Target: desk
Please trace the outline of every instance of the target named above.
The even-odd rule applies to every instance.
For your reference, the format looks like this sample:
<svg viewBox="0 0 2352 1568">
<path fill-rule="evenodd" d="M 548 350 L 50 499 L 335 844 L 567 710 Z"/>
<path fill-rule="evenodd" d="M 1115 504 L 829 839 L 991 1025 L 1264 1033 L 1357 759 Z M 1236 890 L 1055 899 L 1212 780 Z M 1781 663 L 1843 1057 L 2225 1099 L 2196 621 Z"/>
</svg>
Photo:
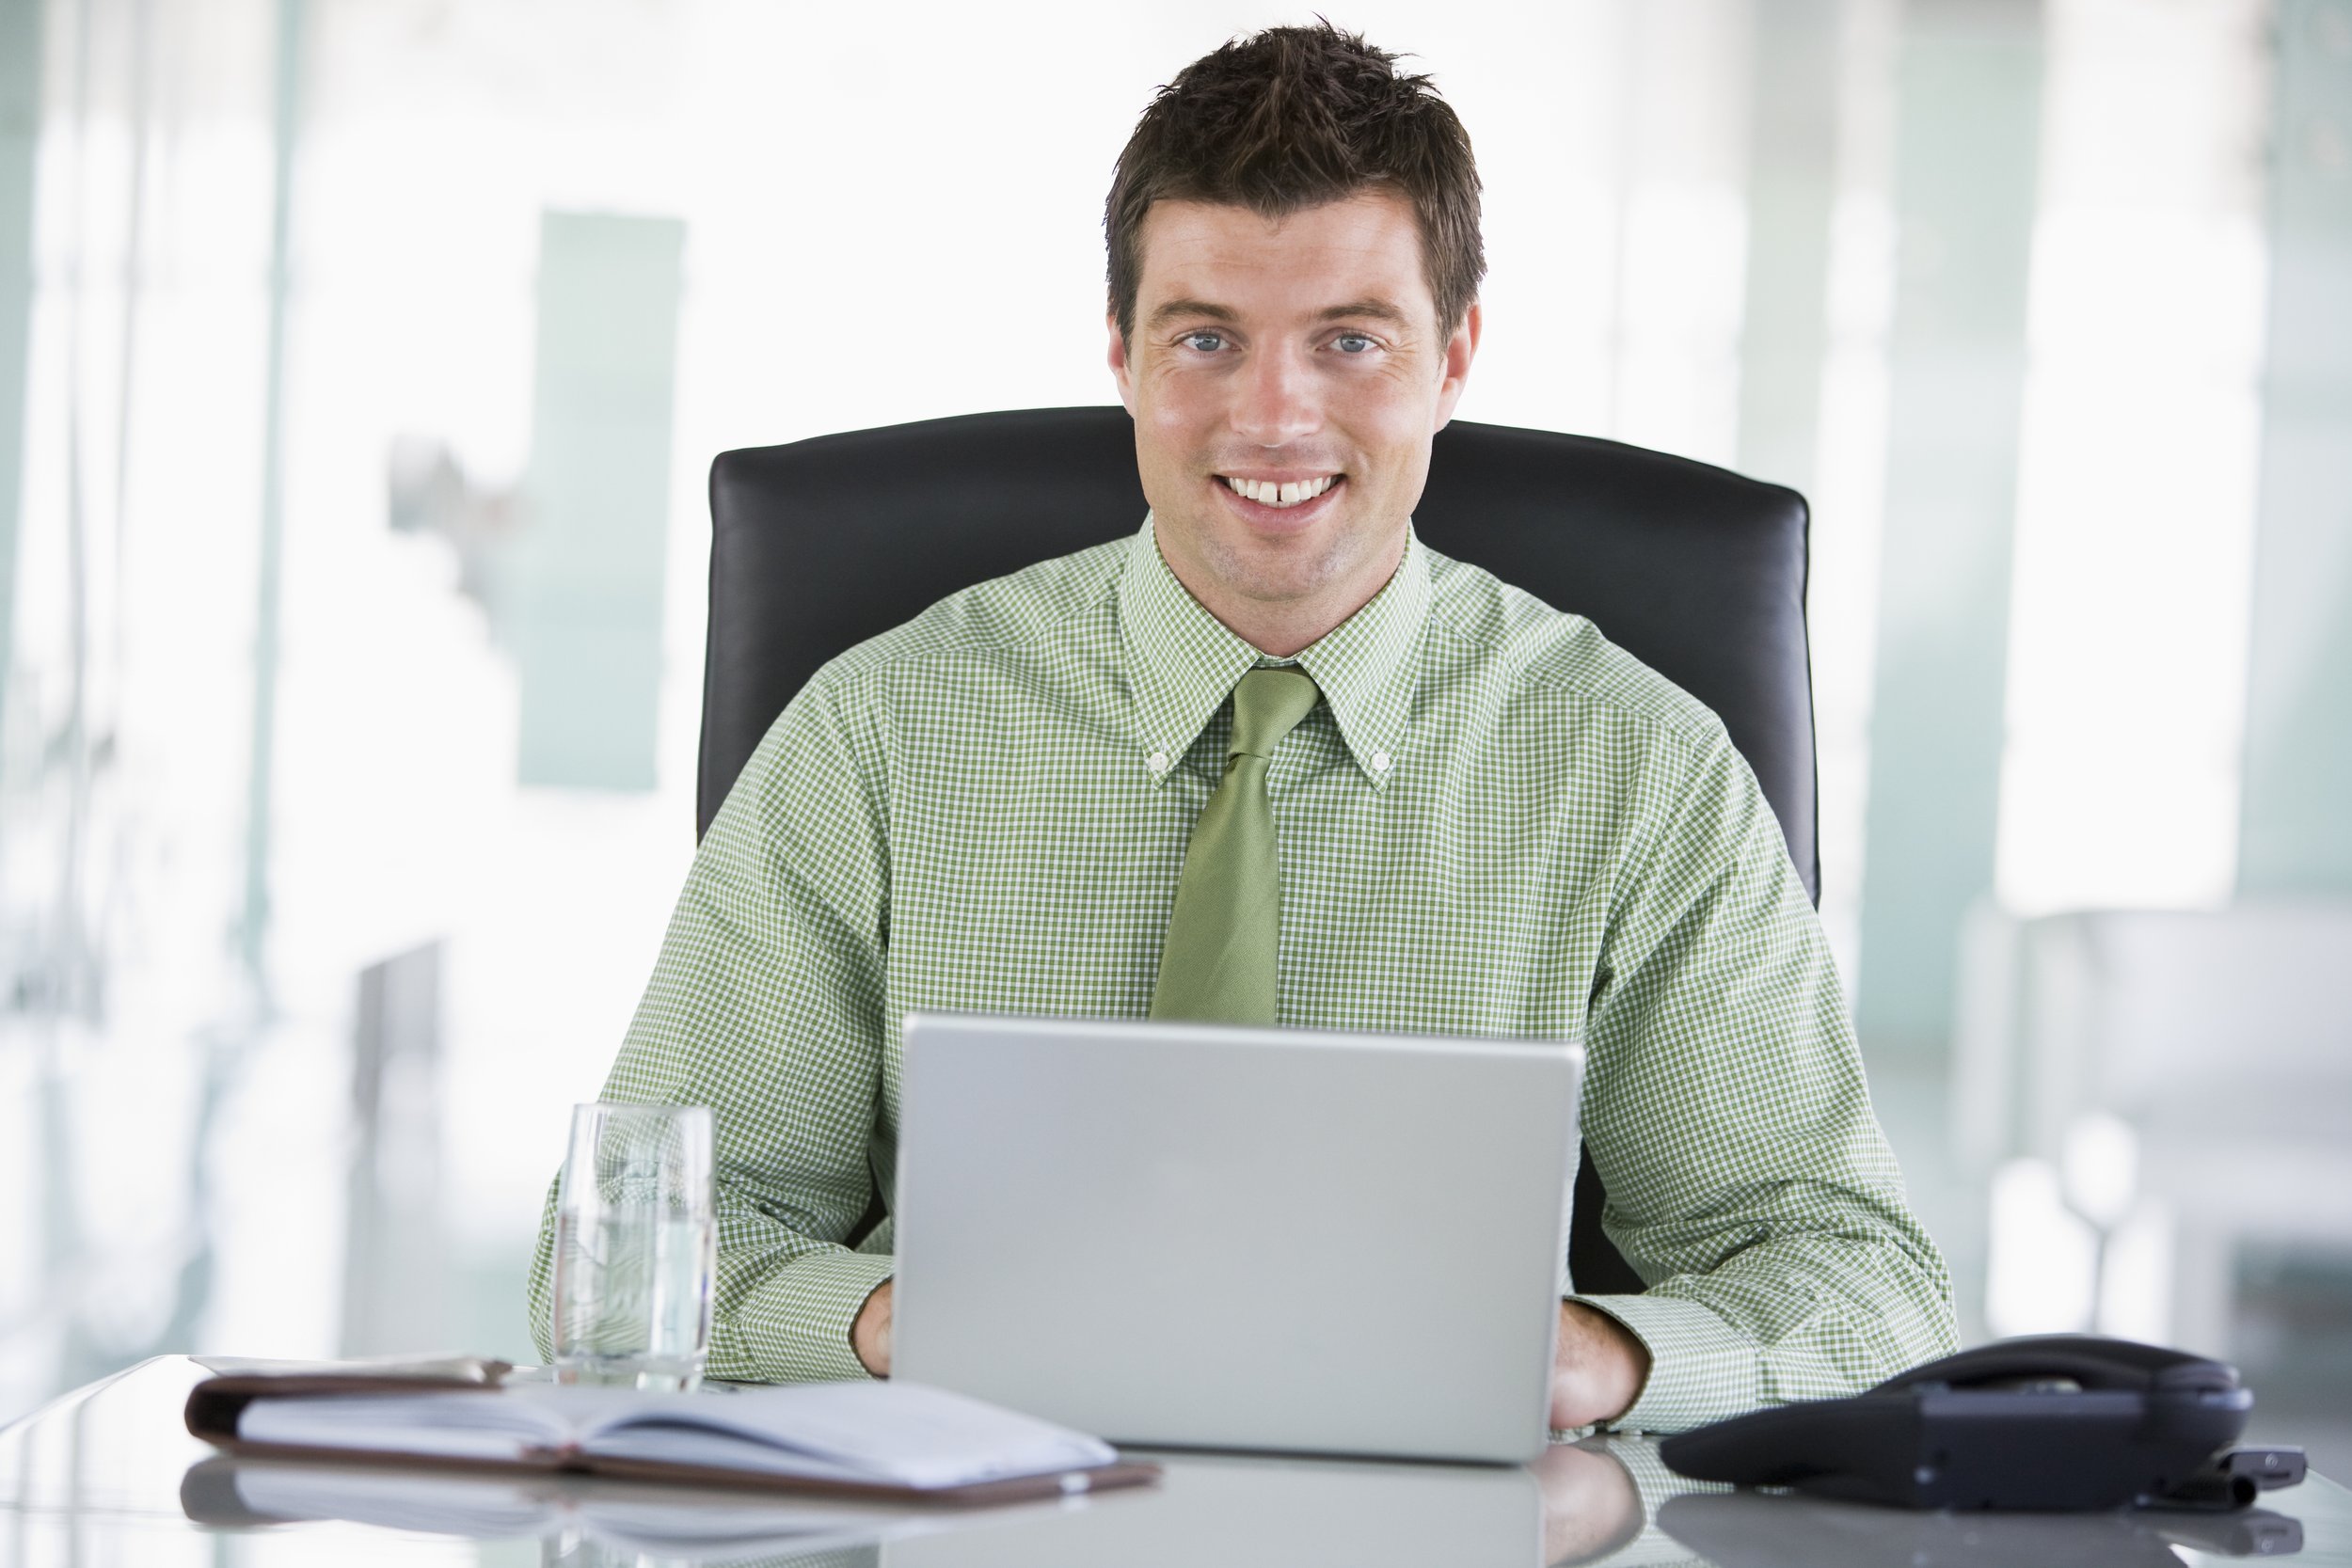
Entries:
<svg viewBox="0 0 2352 1568">
<path fill-rule="evenodd" d="M 1170 1454 L 1158 1488 L 982 1512 L 887 1511 L 732 1494 L 568 1481 L 509 1483 L 385 1470 L 229 1461 L 184 1433 L 180 1407 L 202 1370 L 184 1357 L 163 1357 L 67 1396 L 0 1432 L 0 1562 L 20 1567 L 195 1564 L 261 1568 L 281 1563 L 467 1563 L 487 1568 L 612 1568 L 690 1563 L 752 1568 L 1113 1568 L 1119 1564 L 1223 1568 L 1459 1564 L 1534 1568 L 1547 1560 L 1617 1565 L 1692 1562 L 1732 1568 L 2032 1563 L 2142 1564 L 2154 1568 L 2296 1551 L 2308 1564 L 2352 1564 L 2352 1492 L 2316 1476 L 2251 1514 L 1930 1515 L 1704 1489 L 1670 1477 L 1647 1443 L 1624 1438 L 1556 1451 L 1532 1470 Z"/>
</svg>

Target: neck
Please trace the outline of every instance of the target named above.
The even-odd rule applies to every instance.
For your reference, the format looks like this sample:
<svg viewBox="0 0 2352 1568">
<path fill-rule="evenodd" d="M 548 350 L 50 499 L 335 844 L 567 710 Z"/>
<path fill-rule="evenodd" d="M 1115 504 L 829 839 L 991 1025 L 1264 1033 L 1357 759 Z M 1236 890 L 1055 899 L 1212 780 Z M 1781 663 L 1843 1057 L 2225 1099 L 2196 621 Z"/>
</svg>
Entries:
<svg viewBox="0 0 2352 1568">
<path fill-rule="evenodd" d="M 1263 599 L 1219 592 L 1216 584 L 1194 579 L 1200 575 L 1160 544 L 1161 556 L 1182 586 L 1218 622 L 1266 657 L 1281 658 L 1294 657 L 1345 622 L 1387 586 L 1401 563 L 1408 539 L 1407 530 L 1399 528 L 1392 542 L 1375 550 L 1358 570 L 1346 573 L 1316 593 L 1296 598 Z"/>
</svg>

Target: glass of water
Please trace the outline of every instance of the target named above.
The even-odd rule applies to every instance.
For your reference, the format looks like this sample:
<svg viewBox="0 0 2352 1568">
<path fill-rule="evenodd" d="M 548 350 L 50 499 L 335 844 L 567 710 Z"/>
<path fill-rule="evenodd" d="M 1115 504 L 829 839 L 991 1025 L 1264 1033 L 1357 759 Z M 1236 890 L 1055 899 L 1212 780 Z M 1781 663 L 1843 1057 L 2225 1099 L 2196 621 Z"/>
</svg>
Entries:
<svg viewBox="0 0 2352 1568">
<path fill-rule="evenodd" d="M 666 1390 L 691 1389 L 702 1376 L 712 1323 L 715 1254 L 712 1112 L 705 1107 L 601 1103 L 577 1105 L 559 1191 L 553 1277 L 553 1338 L 557 1381 Z"/>
</svg>

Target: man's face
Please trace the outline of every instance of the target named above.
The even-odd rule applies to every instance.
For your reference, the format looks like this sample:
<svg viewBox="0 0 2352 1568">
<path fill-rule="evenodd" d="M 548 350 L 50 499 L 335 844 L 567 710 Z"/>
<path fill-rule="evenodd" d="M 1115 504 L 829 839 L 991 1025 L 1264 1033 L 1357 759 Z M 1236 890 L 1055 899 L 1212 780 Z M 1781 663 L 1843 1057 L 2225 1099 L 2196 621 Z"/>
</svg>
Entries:
<svg viewBox="0 0 2352 1568">
<path fill-rule="evenodd" d="M 1476 344 L 1478 309 L 1450 334 L 1441 327 L 1424 274 L 1419 232 L 1408 202 L 1383 191 L 1268 220 L 1241 206 L 1174 201 L 1153 203 L 1139 233 L 1140 279 L 1132 341 L 1121 341 L 1113 320 L 1109 361 L 1136 426 L 1140 481 L 1157 522 L 1160 546 L 1180 579 L 1217 615 L 1251 640 L 1253 626 L 1295 626 L 1310 641 L 1374 595 L 1396 567 L 1408 517 L 1424 486 L 1432 438 L 1453 414 Z"/>
</svg>

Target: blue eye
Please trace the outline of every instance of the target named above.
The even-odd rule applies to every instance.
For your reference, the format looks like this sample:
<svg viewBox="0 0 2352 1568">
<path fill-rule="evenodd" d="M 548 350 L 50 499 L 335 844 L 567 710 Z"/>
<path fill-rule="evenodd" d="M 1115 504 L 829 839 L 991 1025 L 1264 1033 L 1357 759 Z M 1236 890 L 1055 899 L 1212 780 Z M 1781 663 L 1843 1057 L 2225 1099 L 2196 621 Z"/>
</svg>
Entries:
<svg viewBox="0 0 2352 1568">
<path fill-rule="evenodd" d="M 1374 341 L 1365 335 L 1349 333 L 1343 335 L 1334 341 L 1334 345 L 1346 355 L 1359 356 L 1377 346 Z"/>
<path fill-rule="evenodd" d="M 1180 341 L 1199 352 L 1213 353 L 1223 346 L 1222 335 L 1213 331 L 1201 330 L 1185 334 Z"/>
</svg>

